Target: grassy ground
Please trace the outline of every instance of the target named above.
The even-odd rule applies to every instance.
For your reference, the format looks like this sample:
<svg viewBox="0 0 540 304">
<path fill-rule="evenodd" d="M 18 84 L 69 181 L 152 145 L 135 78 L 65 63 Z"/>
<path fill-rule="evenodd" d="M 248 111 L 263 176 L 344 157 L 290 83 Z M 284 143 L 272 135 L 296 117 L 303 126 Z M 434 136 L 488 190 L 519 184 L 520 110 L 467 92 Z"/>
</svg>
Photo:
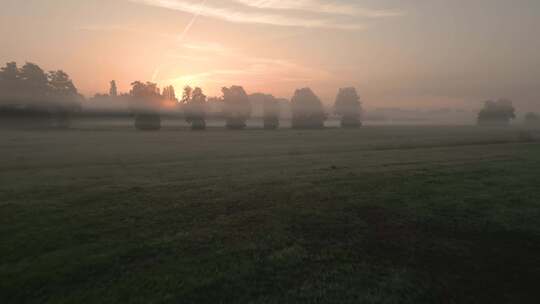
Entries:
<svg viewBox="0 0 540 304">
<path fill-rule="evenodd" d="M 142 133 L 120 128 L 61 131 L 0 131 L 0 303 L 285 303 L 535 303 L 540 295 L 540 146 L 536 132 L 528 133 L 515 129 L 489 129 L 469 127 L 367 127 L 359 130 L 277 131 L 250 130 L 237 132 L 216 129 L 203 132 L 169 129 L 156 133 Z"/>
</svg>

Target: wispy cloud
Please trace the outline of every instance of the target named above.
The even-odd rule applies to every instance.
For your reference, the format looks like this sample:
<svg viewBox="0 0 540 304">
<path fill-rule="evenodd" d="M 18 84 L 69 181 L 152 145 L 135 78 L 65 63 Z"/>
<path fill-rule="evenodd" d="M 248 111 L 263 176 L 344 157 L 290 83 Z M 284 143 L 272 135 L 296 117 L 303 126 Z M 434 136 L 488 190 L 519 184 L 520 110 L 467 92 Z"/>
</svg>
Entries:
<svg viewBox="0 0 540 304">
<path fill-rule="evenodd" d="M 234 51 L 234 49 L 226 47 L 218 43 L 212 42 L 186 42 L 181 44 L 181 47 L 185 48 L 185 49 L 198 51 L 215 53 L 224 54 L 230 53 Z"/>
<path fill-rule="evenodd" d="M 354 18 L 340 18 L 335 14 L 342 14 L 351 16 L 368 17 L 382 17 L 399 15 L 395 12 L 385 11 L 375 11 L 362 9 L 356 6 L 350 7 L 346 5 L 326 4 L 311 0 L 309 1 L 300 1 L 299 4 L 292 1 L 270 1 L 244 0 L 215 1 L 208 3 L 201 10 L 201 2 L 192 0 L 129 0 L 129 1 L 147 5 L 165 8 L 218 19 L 236 23 L 243 23 L 262 24 L 280 26 L 289 26 L 311 28 L 320 28 L 350 30 L 358 30 L 363 29 L 367 26 Z M 290 10 L 296 10 L 305 11 L 305 14 L 291 14 Z M 316 12 L 317 14 L 309 13 L 307 12 Z"/>
<path fill-rule="evenodd" d="M 333 78 L 333 75 L 327 71 L 319 67 L 309 67 L 283 59 L 247 56 L 241 52 L 237 51 L 226 54 L 218 52 L 214 52 L 214 60 L 225 62 L 236 62 L 229 68 L 222 68 L 210 69 L 177 77 L 171 77 L 160 80 L 163 84 L 168 84 L 172 83 L 178 85 L 197 84 L 202 83 L 206 84 L 213 83 L 221 85 L 225 85 L 229 83 L 241 83 L 249 85 L 268 83 L 269 81 L 278 82 L 307 83 L 306 82 Z M 233 66 L 240 66 L 243 68 L 237 68 Z M 209 49 L 208 51 L 213 52 Z"/>
<path fill-rule="evenodd" d="M 403 11 L 397 10 L 381 10 L 365 8 L 354 3 L 341 1 L 336 2 L 316 0 L 234 0 L 237 2 L 252 7 L 264 9 L 287 10 L 297 10 L 321 13 L 330 14 L 335 14 L 375 18 L 392 17 L 401 16 L 405 14 Z"/>
</svg>

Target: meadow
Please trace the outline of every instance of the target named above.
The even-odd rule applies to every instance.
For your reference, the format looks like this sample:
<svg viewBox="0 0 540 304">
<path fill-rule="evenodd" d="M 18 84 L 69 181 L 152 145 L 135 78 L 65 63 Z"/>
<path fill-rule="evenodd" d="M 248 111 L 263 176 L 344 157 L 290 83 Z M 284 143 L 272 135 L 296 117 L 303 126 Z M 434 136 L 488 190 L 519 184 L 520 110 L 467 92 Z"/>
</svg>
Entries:
<svg viewBox="0 0 540 304">
<path fill-rule="evenodd" d="M 195 133 L 181 126 L 167 126 L 161 132 L 138 132 L 129 127 L 113 125 L 94 127 L 82 125 L 70 130 L 0 130 L 0 303 L 534 303 L 540 294 L 540 130 L 462 126 L 368 126 L 358 129 L 293 130 L 289 129 L 229 131 L 217 127 Z"/>
</svg>

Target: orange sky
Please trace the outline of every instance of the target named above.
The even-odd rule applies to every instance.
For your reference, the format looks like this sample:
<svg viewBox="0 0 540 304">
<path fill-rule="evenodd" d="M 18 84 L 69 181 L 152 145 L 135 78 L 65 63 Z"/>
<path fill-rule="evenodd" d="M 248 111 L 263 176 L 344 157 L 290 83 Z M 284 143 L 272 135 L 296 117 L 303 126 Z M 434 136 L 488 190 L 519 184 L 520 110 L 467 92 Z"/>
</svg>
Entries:
<svg viewBox="0 0 540 304">
<path fill-rule="evenodd" d="M 130 82 L 136 80 L 153 80 L 162 85 L 173 84 L 179 92 L 184 85 L 200 86 L 210 95 L 218 95 L 221 86 L 242 85 L 250 92 L 261 91 L 288 98 L 296 88 L 309 86 L 328 103 L 332 102 L 339 87 L 356 85 L 367 107 L 455 107 L 476 108 L 487 98 L 508 97 L 524 109 L 538 109 L 540 105 L 540 40 L 536 31 L 540 26 L 540 0 L 472 0 L 467 2 L 439 0 L 425 1 L 370 0 L 279 0 L 61 0 L 4 0 L 0 12 L 1 61 L 35 62 L 47 69 L 62 68 L 70 74 L 81 92 L 88 96 L 98 92 L 106 92 L 109 80 L 116 79 L 121 90 L 127 90 Z"/>
</svg>

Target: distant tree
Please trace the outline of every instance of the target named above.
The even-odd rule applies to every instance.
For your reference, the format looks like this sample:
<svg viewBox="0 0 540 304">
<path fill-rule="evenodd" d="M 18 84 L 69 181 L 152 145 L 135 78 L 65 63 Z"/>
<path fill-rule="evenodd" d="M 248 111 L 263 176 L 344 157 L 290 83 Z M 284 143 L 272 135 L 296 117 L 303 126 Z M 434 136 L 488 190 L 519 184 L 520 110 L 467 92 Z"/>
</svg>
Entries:
<svg viewBox="0 0 540 304">
<path fill-rule="evenodd" d="M 136 81 L 131 84 L 132 88 L 130 92 L 131 104 L 131 108 L 135 115 L 135 127 L 139 130 L 157 130 L 161 129 L 161 122 L 160 109 L 163 98 L 157 85 L 157 84 L 149 82 L 144 83 L 139 81 Z"/>
<path fill-rule="evenodd" d="M 19 70 L 19 78 L 21 86 L 25 89 L 18 93 L 27 101 L 31 103 L 35 106 L 37 102 L 42 104 L 48 100 L 49 90 L 49 81 L 48 76 L 38 65 L 31 63 L 27 63 Z"/>
<path fill-rule="evenodd" d="M 21 99 L 20 93 L 23 88 L 20 79 L 20 72 L 16 62 L 8 62 L 4 67 L 0 68 L 0 105 L 7 106 L 18 104 Z"/>
<path fill-rule="evenodd" d="M 525 116 L 525 123 L 529 125 L 540 125 L 540 114 L 532 112 L 528 112 Z"/>
<path fill-rule="evenodd" d="M 174 87 L 172 85 L 168 85 L 170 86 L 165 87 L 162 94 L 165 99 L 169 101 L 177 101 Z"/>
<path fill-rule="evenodd" d="M 340 88 L 336 98 L 334 110 L 337 115 L 341 116 L 341 127 L 357 127 L 361 126 L 360 116 L 361 114 L 361 105 L 360 98 L 357 93 L 356 89 L 352 87 L 347 88 Z"/>
<path fill-rule="evenodd" d="M 206 114 L 206 95 L 204 95 L 202 89 L 197 87 L 190 93 L 191 97 L 187 102 L 184 107 L 185 111 L 185 117 L 187 122 L 191 124 L 193 130 L 202 130 L 206 129 L 206 124 L 205 120 Z"/>
<path fill-rule="evenodd" d="M 50 121 L 51 117 L 58 127 L 68 127 L 70 115 L 74 112 L 80 110 L 82 97 L 67 74 L 62 71 L 56 71 L 45 73 L 38 65 L 31 63 L 27 63 L 19 69 L 15 62 L 10 62 L 0 69 L 0 104 L 2 113 L 9 112 L 11 116 L 21 116 L 26 117 L 29 115 L 36 121 L 43 122 Z"/>
<path fill-rule="evenodd" d="M 113 79 L 110 83 L 110 87 L 109 94 L 113 98 L 118 96 L 116 81 L 114 80 Z"/>
<path fill-rule="evenodd" d="M 272 95 L 265 95 L 263 106 L 264 114 L 264 129 L 277 129 L 279 126 L 279 122 L 280 106 L 276 98 Z"/>
<path fill-rule="evenodd" d="M 187 104 L 191 99 L 191 97 L 193 89 L 189 86 L 185 86 L 183 90 L 183 92 L 181 102 L 183 104 Z"/>
<path fill-rule="evenodd" d="M 320 128 L 324 127 L 324 121 L 326 117 L 322 103 L 318 97 L 313 92 L 310 88 L 297 89 L 291 100 L 292 116 L 292 128 Z"/>
<path fill-rule="evenodd" d="M 247 126 L 246 123 L 251 114 L 251 106 L 249 98 L 242 86 L 232 86 L 229 88 L 222 88 L 224 107 L 225 107 L 224 112 L 226 120 L 226 127 L 230 129 L 243 129 Z"/>
<path fill-rule="evenodd" d="M 57 126 L 64 128 L 69 126 L 71 114 L 81 109 L 81 105 L 82 95 L 79 94 L 68 74 L 61 70 L 56 71 L 52 71 L 48 73 L 49 85 L 50 94 L 55 101 L 55 114 Z"/>
<path fill-rule="evenodd" d="M 512 101 L 504 99 L 500 99 L 497 101 L 486 101 L 483 109 L 479 112 L 478 117 L 478 124 L 483 125 L 508 125 L 512 119 L 516 117 L 515 113 L 515 109 L 513 106 Z"/>
</svg>

